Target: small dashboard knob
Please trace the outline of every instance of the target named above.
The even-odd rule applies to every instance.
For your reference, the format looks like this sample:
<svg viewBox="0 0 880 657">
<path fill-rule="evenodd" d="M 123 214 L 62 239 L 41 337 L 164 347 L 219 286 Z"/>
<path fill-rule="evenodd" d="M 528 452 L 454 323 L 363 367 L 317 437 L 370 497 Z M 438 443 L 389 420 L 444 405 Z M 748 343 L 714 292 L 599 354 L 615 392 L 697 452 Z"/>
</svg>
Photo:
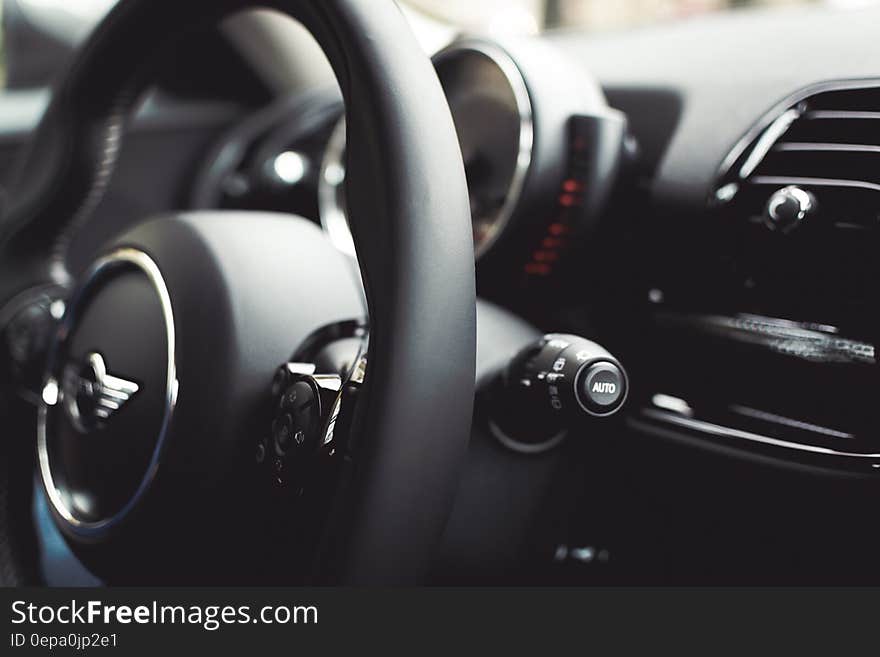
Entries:
<svg viewBox="0 0 880 657">
<path fill-rule="evenodd" d="M 812 194 L 796 186 L 788 186 L 776 191 L 770 198 L 765 209 L 764 222 L 772 230 L 787 233 L 797 227 L 806 217 L 816 211 L 816 199 Z"/>
</svg>

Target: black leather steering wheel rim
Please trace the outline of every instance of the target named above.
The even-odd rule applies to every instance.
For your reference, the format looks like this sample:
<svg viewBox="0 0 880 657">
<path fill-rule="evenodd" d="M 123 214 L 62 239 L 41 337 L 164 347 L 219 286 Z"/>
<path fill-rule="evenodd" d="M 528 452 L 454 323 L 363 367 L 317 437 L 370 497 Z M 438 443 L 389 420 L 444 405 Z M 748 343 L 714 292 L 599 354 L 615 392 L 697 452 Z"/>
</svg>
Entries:
<svg viewBox="0 0 880 657">
<path fill-rule="evenodd" d="M 452 120 L 437 78 L 427 56 L 420 50 L 397 7 L 389 1 L 357 0 L 252 2 L 247 0 L 121 0 L 90 38 L 59 82 L 27 153 L 0 226 L 0 305 L 27 288 L 69 281 L 63 259 L 67 240 L 96 205 L 110 176 L 125 121 L 163 57 L 173 53 L 173 44 L 204 24 L 214 23 L 236 11 L 257 6 L 278 9 L 300 20 L 318 40 L 335 71 L 345 98 L 349 135 L 347 175 L 352 231 L 357 245 L 371 320 L 370 362 L 359 421 L 359 465 L 354 481 L 356 505 L 342 580 L 353 583 L 417 581 L 424 572 L 445 523 L 470 428 L 473 397 L 475 350 L 475 285 L 466 183 Z"/>
</svg>

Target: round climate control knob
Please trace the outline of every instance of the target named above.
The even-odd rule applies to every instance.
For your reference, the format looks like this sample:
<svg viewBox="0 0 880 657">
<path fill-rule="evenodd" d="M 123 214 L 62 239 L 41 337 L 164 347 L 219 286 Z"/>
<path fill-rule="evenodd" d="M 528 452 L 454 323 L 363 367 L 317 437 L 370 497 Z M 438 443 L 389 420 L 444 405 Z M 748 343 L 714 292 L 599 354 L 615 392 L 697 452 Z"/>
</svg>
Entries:
<svg viewBox="0 0 880 657">
<path fill-rule="evenodd" d="M 765 209 L 764 222 L 771 230 L 787 233 L 797 227 L 804 219 L 816 210 L 816 199 L 812 194 L 796 186 L 788 186 L 776 191 L 770 198 Z"/>
</svg>

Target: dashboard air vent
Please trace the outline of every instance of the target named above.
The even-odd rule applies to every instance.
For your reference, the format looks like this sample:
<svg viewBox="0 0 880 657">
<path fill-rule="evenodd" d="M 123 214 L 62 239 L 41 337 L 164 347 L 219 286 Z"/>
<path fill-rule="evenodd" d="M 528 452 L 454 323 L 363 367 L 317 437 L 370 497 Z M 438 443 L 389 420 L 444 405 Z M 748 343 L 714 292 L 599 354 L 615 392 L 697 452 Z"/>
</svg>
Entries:
<svg viewBox="0 0 880 657">
<path fill-rule="evenodd" d="M 830 84 L 807 90 L 778 108 L 741 142 L 724 164 L 720 181 L 716 188 L 714 202 L 724 204 L 737 200 L 740 207 L 754 221 L 760 221 L 771 195 L 777 190 L 790 186 L 798 187 L 816 196 L 824 223 L 847 229 L 869 229 L 880 221 L 880 81 Z"/>
<path fill-rule="evenodd" d="M 793 95 L 760 120 L 725 160 L 708 203 L 708 211 L 678 222 L 678 231 L 665 226 L 650 295 L 657 345 L 642 388 L 656 393 L 647 401 L 639 422 L 692 435 L 706 441 L 721 442 L 800 461 L 878 472 L 880 449 L 876 395 L 880 316 L 876 309 L 880 292 L 880 100 L 880 80 L 820 84 Z"/>
</svg>

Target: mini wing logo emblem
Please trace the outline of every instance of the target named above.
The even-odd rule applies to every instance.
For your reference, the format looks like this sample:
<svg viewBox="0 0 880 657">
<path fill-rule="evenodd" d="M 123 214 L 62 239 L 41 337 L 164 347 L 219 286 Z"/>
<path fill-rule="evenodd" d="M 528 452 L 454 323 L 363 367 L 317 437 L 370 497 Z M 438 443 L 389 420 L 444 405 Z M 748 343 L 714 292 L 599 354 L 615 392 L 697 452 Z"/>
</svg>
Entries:
<svg viewBox="0 0 880 657">
<path fill-rule="evenodd" d="M 70 364 L 64 370 L 62 387 L 64 398 L 64 408 L 71 422 L 78 431 L 85 433 L 100 428 L 138 392 L 139 386 L 134 382 L 108 374 L 104 358 L 99 353 L 90 353 L 84 363 Z"/>
</svg>

